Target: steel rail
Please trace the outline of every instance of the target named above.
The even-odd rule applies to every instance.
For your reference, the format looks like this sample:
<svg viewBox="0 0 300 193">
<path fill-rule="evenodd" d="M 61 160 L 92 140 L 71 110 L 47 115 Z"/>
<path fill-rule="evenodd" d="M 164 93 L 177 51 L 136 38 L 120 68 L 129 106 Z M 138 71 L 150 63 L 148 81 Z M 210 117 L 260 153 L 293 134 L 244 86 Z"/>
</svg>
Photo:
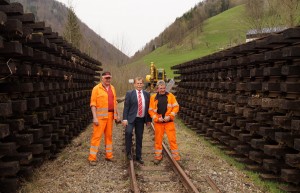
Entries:
<svg viewBox="0 0 300 193">
<path fill-rule="evenodd" d="M 134 166 L 133 160 L 129 160 L 129 172 L 131 184 L 131 188 L 132 192 L 136 193 L 140 193 L 140 189 L 139 189 L 137 180 L 135 171 Z"/>
<path fill-rule="evenodd" d="M 172 168 L 174 171 L 175 172 L 179 174 L 180 178 L 181 181 L 188 192 L 195 193 L 199 193 L 202 191 L 197 189 L 191 180 L 184 171 L 181 167 L 177 162 L 178 161 L 174 160 L 170 151 L 167 147 L 167 145 L 163 142 L 162 146 L 167 158 L 170 162 L 173 167 Z M 141 192 L 138 186 L 138 184 L 134 167 L 134 163 L 133 160 L 129 160 L 129 172 L 131 188 L 132 192 L 136 193 L 140 193 Z M 209 176 L 205 176 L 204 178 L 205 180 L 213 190 L 213 191 L 217 193 L 221 193 L 221 191 L 214 182 Z M 155 130 L 155 128 L 152 122 L 151 125 L 154 132 Z"/>
<path fill-rule="evenodd" d="M 136 173 L 134 167 L 134 162 L 132 158 L 131 160 L 129 160 L 128 172 L 129 172 L 131 191 L 134 193 L 139 193 L 141 192 L 138 186 L 137 178 L 136 177 Z M 124 131 L 124 138 L 125 136 L 125 129 Z"/>
<path fill-rule="evenodd" d="M 210 186 L 216 193 L 222 193 L 222 192 L 217 186 L 213 180 L 208 176 L 205 176 L 204 178 L 206 181 Z"/>
</svg>

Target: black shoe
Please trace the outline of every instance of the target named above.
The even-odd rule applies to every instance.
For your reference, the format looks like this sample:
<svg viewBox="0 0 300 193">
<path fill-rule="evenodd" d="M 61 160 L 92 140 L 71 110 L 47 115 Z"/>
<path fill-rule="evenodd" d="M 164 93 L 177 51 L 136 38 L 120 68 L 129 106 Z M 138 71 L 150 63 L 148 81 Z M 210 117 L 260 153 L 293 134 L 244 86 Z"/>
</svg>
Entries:
<svg viewBox="0 0 300 193">
<path fill-rule="evenodd" d="M 131 154 L 127 154 L 127 158 L 128 160 L 132 160 L 132 155 Z"/>
<path fill-rule="evenodd" d="M 136 161 L 141 164 L 144 164 L 144 161 L 141 159 L 137 159 Z"/>
</svg>

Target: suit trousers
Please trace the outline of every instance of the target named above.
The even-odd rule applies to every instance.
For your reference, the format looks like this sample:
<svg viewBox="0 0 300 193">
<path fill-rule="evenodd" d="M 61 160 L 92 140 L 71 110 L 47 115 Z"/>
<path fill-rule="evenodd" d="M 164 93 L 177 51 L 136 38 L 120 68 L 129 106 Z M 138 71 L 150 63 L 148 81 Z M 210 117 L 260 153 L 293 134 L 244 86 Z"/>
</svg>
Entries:
<svg viewBox="0 0 300 193">
<path fill-rule="evenodd" d="M 135 128 L 136 147 L 136 158 L 137 160 L 141 159 L 142 149 L 142 144 L 144 128 L 144 118 L 142 118 L 136 117 L 133 123 L 128 123 L 128 124 L 125 131 L 125 137 L 126 151 L 127 155 L 131 153 L 132 144 L 133 128 Z"/>
</svg>

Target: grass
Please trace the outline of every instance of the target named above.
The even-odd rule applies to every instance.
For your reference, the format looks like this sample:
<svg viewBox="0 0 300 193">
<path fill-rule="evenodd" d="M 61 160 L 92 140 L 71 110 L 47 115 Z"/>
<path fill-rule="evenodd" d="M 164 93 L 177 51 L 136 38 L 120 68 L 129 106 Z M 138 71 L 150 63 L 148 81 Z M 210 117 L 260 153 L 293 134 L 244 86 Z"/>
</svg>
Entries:
<svg viewBox="0 0 300 193">
<path fill-rule="evenodd" d="M 246 26 L 242 23 L 240 18 L 243 13 L 244 9 L 244 5 L 241 5 L 228 10 L 207 20 L 204 24 L 203 32 L 197 35 L 196 30 L 190 32 L 183 41 L 181 45 L 174 48 L 168 48 L 166 45 L 157 49 L 139 60 L 135 62 L 128 65 L 128 67 L 134 68 L 138 66 L 139 68 L 144 67 L 149 68 L 151 62 L 154 62 L 158 68 L 165 68 L 168 77 L 173 79 L 174 75 L 171 69 L 172 66 L 186 62 L 221 50 L 239 43 L 245 42 Z M 191 37 L 194 37 L 195 46 L 194 49 L 191 49 L 190 41 Z"/>
<path fill-rule="evenodd" d="M 199 140 L 205 144 L 207 145 L 207 146 L 211 151 L 213 153 L 221 158 L 234 167 L 246 174 L 253 183 L 258 186 L 263 188 L 264 192 L 273 193 L 284 193 L 284 191 L 281 191 L 278 187 L 279 185 L 283 185 L 283 183 L 280 183 L 268 181 L 264 181 L 260 179 L 259 174 L 259 173 L 247 170 L 245 167 L 246 165 L 237 161 L 232 157 L 231 157 L 224 153 L 224 151 L 219 148 L 218 147 L 218 146 L 211 142 L 206 140 L 203 136 L 199 136 Z M 176 119 L 176 124 L 180 125 L 180 128 L 188 130 L 188 132 L 193 133 L 195 136 L 195 132 L 191 130 L 179 119 Z"/>
<path fill-rule="evenodd" d="M 199 137 L 209 145 L 214 153 L 218 155 L 227 162 L 231 164 L 233 166 L 244 172 L 257 186 L 263 187 L 263 188 L 265 192 L 274 193 L 282 193 L 284 192 L 277 188 L 280 184 L 275 182 L 267 181 L 262 181 L 259 176 L 259 173 L 247 170 L 245 168 L 246 165 L 235 160 L 234 158 L 227 155 L 220 149 L 215 145 L 206 140 L 202 137 Z"/>
</svg>

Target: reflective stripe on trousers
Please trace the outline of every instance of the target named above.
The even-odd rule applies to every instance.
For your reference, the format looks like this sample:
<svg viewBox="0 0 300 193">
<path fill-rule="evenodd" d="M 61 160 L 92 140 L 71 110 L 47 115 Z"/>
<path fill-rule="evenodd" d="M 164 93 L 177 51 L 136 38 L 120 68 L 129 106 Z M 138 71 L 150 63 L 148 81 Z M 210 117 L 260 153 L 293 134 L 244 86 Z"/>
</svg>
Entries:
<svg viewBox="0 0 300 193">
<path fill-rule="evenodd" d="M 155 159 L 157 160 L 161 160 L 162 158 L 162 150 L 157 150 L 156 148 L 155 153 Z"/>
<path fill-rule="evenodd" d="M 159 160 L 162 159 L 162 144 L 163 140 L 164 132 L 166 132 L 170 146 L 173 158 L 176 160 L 180 160 L 179 151 L 178 153 L 178 148 L 176 140 L 176 133 L 175 126 L 174 122 L 168 122 L 166 123 L 154 123 L 155 131 L 155 159 Z"/>
<path fill-rule="evenodd" d="M 104 134 L 105 142 L 106 158 L 109 159 L 113 158 L 112 147 L 112 139 L 113 119 L 113 112 L 109 112 L 108 114 L 108 118 L 106 119 L 99 119 L 98 117 L 98 121 L 99 123 L 97 127 L 94 123 L 93 126 L 93 133 L 91 139 L 90 153 L 89 154 L 88 160 L 93 161 L 94 161 L 97 159 L 97 155 L 100 144 L 101 139 L 103 132 Z"/>
</svg>

